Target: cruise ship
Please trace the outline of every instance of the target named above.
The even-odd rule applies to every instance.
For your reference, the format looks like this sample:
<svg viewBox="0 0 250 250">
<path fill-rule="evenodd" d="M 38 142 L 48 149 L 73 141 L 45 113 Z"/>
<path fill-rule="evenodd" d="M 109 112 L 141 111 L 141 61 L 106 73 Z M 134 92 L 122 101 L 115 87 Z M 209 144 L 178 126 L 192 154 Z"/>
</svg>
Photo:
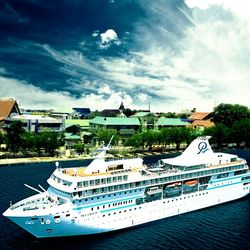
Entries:
<svg viewBox="0 0 250 250">
<path fill-rule="evenodd" d="M 38 238 L 88 235 L 101 233 L 128 228 L 161 219 L 220 204 L 241 198 L 249 194 L 250 186 L 250 172 L 246 161 L 233 154 L 213 152 L 208 141 L 210 136 L 196 138 L 182 154 L 173 158 L 161 159 L 153 165 L 146 166 L 141 158 L 117 159 L 106 159 L 105 155 L 108 147 L 102 147 L 97 155 L 88 166 L 72 168 L 61 168 L 59 164 L 48 180 L 49 187 L 46 191 L 40 186 L 41 190 L 28 186 L 39 193 L 10 206 L 3 215 L 33 235 Z"/>
</svg>

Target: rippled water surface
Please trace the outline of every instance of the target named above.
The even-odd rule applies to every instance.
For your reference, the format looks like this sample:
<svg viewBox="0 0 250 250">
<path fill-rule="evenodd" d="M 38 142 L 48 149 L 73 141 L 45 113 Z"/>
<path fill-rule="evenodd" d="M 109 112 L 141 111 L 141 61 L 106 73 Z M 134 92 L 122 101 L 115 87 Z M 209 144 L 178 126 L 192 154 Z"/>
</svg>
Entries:
<svg viewBox="0 0 250 250">
<path fill-rule="evenodd" d="M 133 228 L 110 233 L 92 236 L 88 236 L 48 239 L 37 239 L 32 236 L 2 216 L 0 216 L 0 250 L 11 249 L 97 249 L 146 249 L 212 249 L 250 249 L 250 195 L 248 197 L 228 203 L 165 219 L 150 223 Z M 33 186 L 41 185 L 47 187 L 46 180 L 54 170 L 54 166 L 49 165 L 42 167 L 38 165 L 32 166 L 26 165 L 11 167 L 0 167 L 0 186 L 1 196 L 0 211 L 1 213 L 8 208 L 10 200 L 16 202 L 34 193 L 23 186 L 24 182 Z M 241 150 L 229 152 L 238 155 L 246 159 L 250 165 L 250 151 Z M 146 157 L 145 162 L 155 162 L 158 157 Z"/>
</svg>

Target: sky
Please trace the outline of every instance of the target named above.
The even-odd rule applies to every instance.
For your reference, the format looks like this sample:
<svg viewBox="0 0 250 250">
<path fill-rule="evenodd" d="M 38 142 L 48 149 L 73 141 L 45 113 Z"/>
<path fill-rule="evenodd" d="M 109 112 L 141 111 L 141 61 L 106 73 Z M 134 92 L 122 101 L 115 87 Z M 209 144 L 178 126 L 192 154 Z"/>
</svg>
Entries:
<svg viewBox="0 0 250 250">
<path fill-rule="evenodd" d="M 250 106 L 249 90 L 250 86 L 250 18 L 249 12 L 250 0 L 100 0 L 0 0 L 0 98 L 10 97 L 16 99 L 22 109 L 51 109 L 68 111 L 73 107 L 87 107 L 92 110 L 117 109 L 123 101 L 125 108 L 136 109 L 148 109 L 149 105 L 152 112 L 181 112 L 182 110 L 195 108 L 199 111 L 212 111 L 214 107 L 221 103 L 229 103 Z"/>
</svg>

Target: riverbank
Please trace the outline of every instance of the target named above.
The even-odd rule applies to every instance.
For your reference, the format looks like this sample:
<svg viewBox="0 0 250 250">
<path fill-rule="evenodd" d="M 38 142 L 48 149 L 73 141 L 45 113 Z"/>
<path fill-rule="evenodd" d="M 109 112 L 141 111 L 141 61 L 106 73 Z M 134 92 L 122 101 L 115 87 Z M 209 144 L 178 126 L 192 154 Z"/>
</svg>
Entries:
<svg viewBox="0 0 250 250">
<path fill-rule="evenodd" d="M 17 164 L 42 163 L 40 162 L 42 162 L 46 163 L 66 161 L 67 161 L 90 160 L 95 158 L 93 156 L 89 155 L 80 155 L 76 157 L 69 157 L 71 158 L 65 157 L 41 157 L 21 158 L 16 158 L 0 159 L 0 167 L 3 166 Z M 170 150 L 172 151 L 156 152 L 145 152 L 135 153 L 115 154 L 107 153 L 106 158 L 131 158 L 135 157 L 154 156 L 182 152 L 182 150 L 176 151 L 178 150 Z"/>
</svg>

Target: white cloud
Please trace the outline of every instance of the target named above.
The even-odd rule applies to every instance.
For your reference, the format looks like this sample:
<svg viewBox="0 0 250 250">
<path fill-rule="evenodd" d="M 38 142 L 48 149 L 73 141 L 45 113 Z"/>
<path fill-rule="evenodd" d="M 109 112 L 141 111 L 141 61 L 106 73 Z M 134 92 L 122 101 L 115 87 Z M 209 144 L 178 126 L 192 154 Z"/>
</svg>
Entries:
<svg viewBox="0 0 250 250">
<path fill-rule="evenodd" d="M 100 34 L 100 38 L 101 40 L 100 45 L 99 47 L 103 49 L 103 48 L 107 48 L 113 43 L 120 46 L 121 42 L 118 38 L 117 34 L 113 29 L 109 29 L 107 30 L 103 33 Z"/>
<path fill-rule="evenodd" d="M 81 98 L 74 98 L 65 92 L 47 92 L 26 83 L 11 78 L 0 82 L 1 89 L 11 89 L 6 85 L 6 81 L 16 90 L 15 95 L 20 98 L 20 102 L 24 104 L 41 105 L 62 106 L 84 106 L 92 109 L 117 108 L 122 100 L 127 108 L 141 108 L 142 103 L 150 100 L 152 111 L 179 111 L 183 109 L 190 109 L 195 107 L 202 111 L 211 111 L 215 104 L 223 102 L 230 103 L 238 103 L 243 105 L 250 106 L 249 92 L 250 38 L 250 21 L 240 9 L 248 9 L 246 5 L 238 7 L 229 1 L 216 1 L 219 5 L 212 5 L 215 1 L 196 1 L 189 0 L 185 1 L 191 9 L 182 9 L 176 16 L 166 7 L 160 6 L 151 1 L 146 6 L 148 13 L 147 20 L 137 25 L 133 39 L 138 41 L 138 48 L 129 53 L 122 58 L 116 57 L 90 59 L 81 52 L 77 51 L 66 51 L 60 52 L 47 45 L 42 46 L 53 59 L 65 64 L 60 70 L 72 77 L 69 81 L 71 87 L 79 91 Z M 101 43 L 101 48 L 108 48 L 111 44 L 120 42 L 115 31 L 110 29 L 100 35 Z M 163 24 L 168 22 L 170 17 L 170 23 L 176 23 L 177 32 L 171 31 Z M 27 93 L 27 87 L 34 97 L 22 95 L 21 92 Z M 86 78 L 86 71 L 93 76 L 94 80 Z M 3 96 L 11 96 L 14 91 L 7 91 Z M 86 89 L 93 94 L 83 93 Z M 191 24 L 186 20 L 192 20 Z M 200 2 L 205 4 L 200 6 Z"/>
<path fill-rule="evenodd" d="M 139 101 L 143 102 L 147 102 L 149 100 L 149 96 L 147 94 L 143 93 L 139 93 L 136 95 L 136 99 L 137 97 Z"/>
<path fill-rule="evenodd" d="M 185 3 L 191 8 L 208 9 L 209 7 L 217 5 L 221 6 L 225 9 L 229 10 L 235 13 L 238 17 L 246 19 L 250 19 L 249 11 L 250 7 L 250 1 L 248 0 L 236 0 L 238 1 L 232 0 L 189 0 L 185 0 Z"/>
<path fill-rule="evenodd" d="M 19 104 L 20 108 L 39 109 L 52 109 L 69 110 L 73 107 L 88 107 L 92 110 L 101 110 L 109 108 L 110 109 L 117 107 L 118 108 L 122 100 L 126 105 L 132 107 L 136 107 L 132 105 L 133 101 L 131 97 L 124 92 L 112 90 L 108 85 L 104 85 L 100 87 L 99 94 L 89 93 L 91 94 L 83 94 L 78 98 L 71 96 L 68 92 L 50 91 L 43 90 L 35 86 L 24 81 L 20 81 L 16 79 L 4 77 L 0 76 L 1 96 L 0 98 L 9 97 L 14 98 Z"/>
<path fill-rule="evenodd" d="M 92 34 L 93 37 L 95 37 L 99 36 L 100 32 L 99 30 L 95 30 Z"/>
</svg>

